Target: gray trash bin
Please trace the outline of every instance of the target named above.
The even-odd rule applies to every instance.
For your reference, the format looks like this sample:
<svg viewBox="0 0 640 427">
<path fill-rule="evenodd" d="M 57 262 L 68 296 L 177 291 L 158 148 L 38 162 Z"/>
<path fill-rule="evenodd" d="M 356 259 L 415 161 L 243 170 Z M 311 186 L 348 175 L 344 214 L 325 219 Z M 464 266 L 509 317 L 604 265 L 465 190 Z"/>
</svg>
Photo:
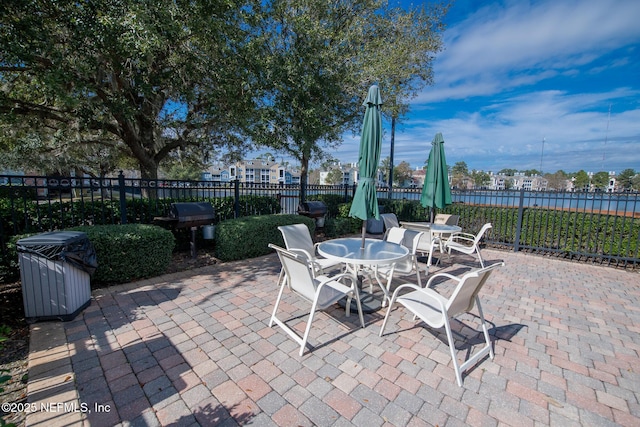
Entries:
<svg viewBox="0 0 640 427">
<path fill-rule="evenodd" d="M 95 250 L 85 233 L 68 231 L 45 233 L 21 239 L 17 242 L 25 315 L 27 321 L 58 319 L 65 321 L 71 320 L 80 312 L 90 304 L 91 295 L 90 276 L 97 267 Z"/>
<path fill-rule="evenodd" d="M 370 234 L 383 234 L 385 230 L 384 229 L 384 223 L 382 219 L 371 218 L 367 220 L 366 228 L 366 232 Z M 384 207 L 380 205 L 378 207 L 380 214 L 384 213 Z"/>
</svg>

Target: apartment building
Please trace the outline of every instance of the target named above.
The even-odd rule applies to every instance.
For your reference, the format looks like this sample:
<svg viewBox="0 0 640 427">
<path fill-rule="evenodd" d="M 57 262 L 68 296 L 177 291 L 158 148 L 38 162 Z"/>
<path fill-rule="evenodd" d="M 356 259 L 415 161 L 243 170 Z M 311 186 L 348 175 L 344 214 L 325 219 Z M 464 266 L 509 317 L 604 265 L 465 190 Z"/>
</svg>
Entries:
<svg viewBox="0 0 640 427">
<path fill-rule="evenodd" d="M 282 184 L 300 184 L 300 172 L 297 170 L 293 170 L 277 162 L 259 159 L 252 159 L 237 162 L 231 165 L 220 165 L 212 166 L 205 171 L 202 175 L 202 179 L 206 181 L 213 181 L 228 182 L 237 180 L 243 183 Z"/>
<path fill-rule="evenodd" d="M 358 168 L 356 163 L 352 163 L 344 164 L 339 163 L 328 170 L 324 170 L 319 172 L 319 181 L 320 185 L 328 185 L 328 179 L 329 173 L 333 170 L 339 170 L 342 174 L 342 178 L 341 185 L 352 185 L 356 184 L 358 180 L 359 174 Z"/>
</svg>

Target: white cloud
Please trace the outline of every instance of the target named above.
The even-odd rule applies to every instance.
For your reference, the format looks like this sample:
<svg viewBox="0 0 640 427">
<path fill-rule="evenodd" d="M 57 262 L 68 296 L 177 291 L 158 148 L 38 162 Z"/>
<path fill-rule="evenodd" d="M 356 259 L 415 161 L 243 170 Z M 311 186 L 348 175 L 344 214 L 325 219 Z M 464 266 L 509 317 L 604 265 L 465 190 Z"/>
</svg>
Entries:
<svg viewBox="0 0 640 427">
<path fill-rule="evenodd" d="M 504 89 L 533 83 L 590 63 L 604 54 L 638 40 L 640 31 L 637 19 L 640 14 L 640 2 L 624 0 L 580 1 L 564 1 L 522 2 L 495 3 L 484 7 L 447 30 L 444 38 L 446 50 L 439 55 L 435 65 L 437 86 L 427 89 L 415 103 L 431 102 L 497 93 Z"/>
<path fill-rule="evenodd" d="M 464 161 L 472 168 L 497 171 L 503 168 L 538 169 L 542 158 L 542 167 L 545 171 L 585 169 L 595 171 L 603 169 L 620 171 L 625 168 L 640 169 L 638 136 L 640 119 L 640 109 L 616 110 L 616 101 L 640 96 L 640 90 L 625 88 L 603 93 L 572 94 L 560 91 L 542 91 L 516 95 L 486 106 L 479 111 L 460 112 L 454 117 L 429 121 L 425 119 L 409 121 L 404 132 L 396 135 L 396 160 L 408 160 L 413 167 L 421 166 L 428 156 L 429 144 L 436 132 L 443 131 L 448 163 L 452 165 L 459 161 Z M 388 143 L 383 146 L 382 157 L 388 156 Z M 613 101 L 610 119 L 608 113 L 609 101 Z M 544 137 L 545 142 L 543 155 L 541 143 Z"/>
</svg>

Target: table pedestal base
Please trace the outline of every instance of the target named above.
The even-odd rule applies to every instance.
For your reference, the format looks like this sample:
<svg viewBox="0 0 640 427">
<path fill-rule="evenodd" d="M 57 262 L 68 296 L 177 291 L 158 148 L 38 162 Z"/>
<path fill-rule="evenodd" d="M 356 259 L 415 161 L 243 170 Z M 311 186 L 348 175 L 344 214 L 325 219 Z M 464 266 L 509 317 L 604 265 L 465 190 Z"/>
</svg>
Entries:
<svg viewBox="0 0 640 427">
<path fill-rule="evenodd" d="M 382 308 L 382 302 L 372 294 L 366 292 L 362 292 L 358 295 L 360 296 L 360 301 L 363 314 L 368 314 L 376 312 Z M 356 301 L 352 298 L 350 311 L 353 316 L 354 312 L 357 316 L 357 305 Z M 347 297 L 338 301 L 338 303 L 342 308 L 346 307 L 346 303 Z"/>
<path fill-rule="evenodd" d="M 378 311 L 382 308 L 382 301 L 373 294 L 368 292 L 363 291 L 363 276 L 359 274 L 357 275 L 358 281 L 358 285 L 357 283 L 359 293 L 362 312 L 368 314 Z M 351 313 L 357 313 L 357 303 L 353 298 L 351 301 Z M 347 297 L 338 301 L 338 303 L 341 307 L 346 308 Z M 371 277 L 368 278 L 371 280 Z"/>
</svg>

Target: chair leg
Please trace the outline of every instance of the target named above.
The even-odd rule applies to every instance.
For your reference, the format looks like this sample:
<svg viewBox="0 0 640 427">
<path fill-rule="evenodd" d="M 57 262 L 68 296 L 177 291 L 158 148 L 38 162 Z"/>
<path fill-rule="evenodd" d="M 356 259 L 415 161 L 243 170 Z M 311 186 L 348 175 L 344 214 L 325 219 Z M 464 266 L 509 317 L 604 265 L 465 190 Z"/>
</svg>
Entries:
<svg viewBox="0 0 640 427">
<path fill-rule="evenodd" d="M 489 333 L 483 313 L 479 298 L 476 296 L 476 303 L 481 321 L 482 328 L 484 337 L 487 345 L 489 349 L 489 354 L 492 361 L 495 357 L 493 348 L 491 344 Z"/>
<path fill-rule="evenodd" d="M 387 301 L 390 301 L 391 297 L 389 294 L 391 287 L 393 279 L 393 273 L 391 273 L 388 278 L 386 288 L 381 285 L 383 292 L 381 307 L 385 308 Z"/>
<path fill-rule="evenodd" d="M 285 280 L 286 280 L 286 274 L 284 268 L 281 268 L 278 278 L 277 283 L 277 285 L 280 285 L 281 282 Z"/>
<path fill-rule="evenodd" d="M 380 330 L 379 335 L 380 336 L 382 336 L 388 320 L 390 313 L 392 309 L 393 304 L 395 301 L 392 297 L 389 303 L 389 305 Z"/>
<path fill-rule="evenodd" d="M 388 288 L 389 290 L 393 279 L 393 268 L 389 273 L 387 281 L 387 286 L 383 285 L 376 266 L 374 273 L 374 278 L 379 286 L 383 292 L 381 307 L 385 307 L 388 299 L 390 299 Z M 369 293 L 373 294 L 373 281 L 369 277 L 370 285 L 370 291 Z"/>
<path fill-rule="evenodd" d="M 478 256 L 479 261 L 482 269 L 483 267 L 484 269 L 484 265 L 480 252 L 480 248 L 478 247 L 476 247 L 476 252 Z"/>
<path fill-rule="evenodd" d="M 315 300 L 312 305 L 312 306 L 307 323 L 304 334 L 302 338 L 301 347 L 299 353 L 300 357 L 301 356 L 303 355 L 306 344 L 310 331 L 313 319 L 316 312 L 317 306 L 317 300 Z"/>
<path fill-rule="evenodd" d="M 280 288 L 274 307 L 269 323 L 269 327 L 272 327 L 275 317 L 276 319 L 276 314 L 285 286 L 285 285 L 286 278 L 284 278 L 285 281 L 282 282 Z"/>
<path fill-rule="evenodd" d="M 462 386 L 462 373 L 456 357 L 455 342 L 453 339 L 450 323 L 448 317 L 445 320 L 445 328 L 447 336 L 450 352 L 452 359 L 453 364 L 457 382 L 460 387 Z"/>
<path fill-rule="evenodd" d="M 418 286 L 422 288 L 422 284 L 420 274 L 420 269 L 418 264 L 417 257 L 415 257 L 414 260 L 414 268 L 416 269 L 416 273 L 417 277 Z"/>
<path fill-rule="evenodd" d="M 353 292 L 356 302 L 358 310 L 359 318 L 361 322 L 362 328 L 365 328 L 365 326 L 362 309 L 359 295 L 358 291 L 357 286 L 355 283 Z M 350 306 L 350 298 L 348 302 Z"/>
</svg>

